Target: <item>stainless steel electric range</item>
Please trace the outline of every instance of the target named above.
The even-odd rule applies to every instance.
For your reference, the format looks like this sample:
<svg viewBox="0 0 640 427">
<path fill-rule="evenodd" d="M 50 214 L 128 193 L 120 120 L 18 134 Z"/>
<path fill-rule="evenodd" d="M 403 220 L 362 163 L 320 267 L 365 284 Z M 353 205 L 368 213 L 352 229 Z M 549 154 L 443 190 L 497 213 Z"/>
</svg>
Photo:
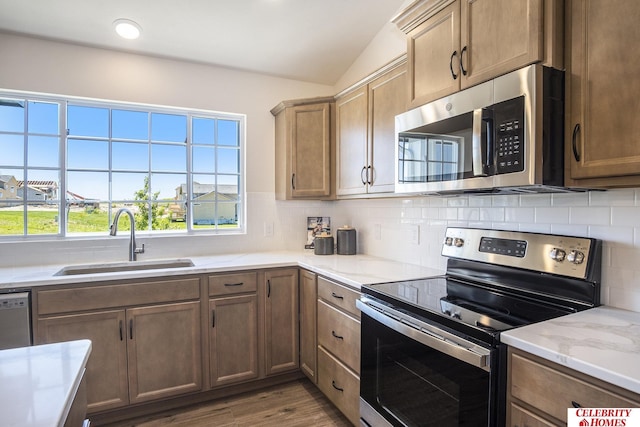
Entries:
<svg viewBox="0 0 640 427">
<path fill-rule="evenodd" d="M 499 341 L 502 331 L 588 309 L 600 305 L 601 241 L 591 238 L 468 228 L 448 228 L 442 246 L 442 255 L 448 257 L 446 275 L 416 280 L 385 283 L 363 286 L 361 299 L 357 303 L 362 313 L 361 382 L 361 423 L 365 426 L 504 426 L 506 395 L 506 346 Z"/>
</svg>

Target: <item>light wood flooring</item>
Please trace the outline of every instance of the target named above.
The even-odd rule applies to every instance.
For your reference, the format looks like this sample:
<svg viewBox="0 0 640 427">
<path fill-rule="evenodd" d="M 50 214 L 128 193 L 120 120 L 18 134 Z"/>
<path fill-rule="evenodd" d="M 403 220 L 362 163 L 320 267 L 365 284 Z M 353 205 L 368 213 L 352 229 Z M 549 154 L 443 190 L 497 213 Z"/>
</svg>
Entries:
<svg viewBox="0 0 640 427">
<path fill-rule="evenodd" d="M 285 384 L 210 402 L 173 410 L 163 413 L 108 425 L 108 427 L 156 427 L 167 426 L 212 427 L 251 426 L 306 427 L 310 426 L 327 427 L 347 427 L 352 425 L 326 398 L 315 385 L 304 378 Z"/>
</svg>

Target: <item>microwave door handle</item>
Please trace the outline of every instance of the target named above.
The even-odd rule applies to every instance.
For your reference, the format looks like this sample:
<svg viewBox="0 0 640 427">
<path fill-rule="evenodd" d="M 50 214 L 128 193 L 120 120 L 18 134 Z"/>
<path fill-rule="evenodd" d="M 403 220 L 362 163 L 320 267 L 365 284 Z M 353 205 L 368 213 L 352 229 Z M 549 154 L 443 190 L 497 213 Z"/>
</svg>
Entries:
<svg viewBox="0 0 640 427">
<path fill-rule="evenodd" d="M 472 136 L 472 168 L 473 176 L 476 177 L 487 176 L 485 169 L 486 160 L 484 158 L 486 155 L 486 141 L 484 141 L 482 137 L 483 117 L 483 109 L 476 109 L 473 113 Z"/>
<path fill-rule="evenodd" d="M 489 175 L 495 175 L 495 166 L 494 162 L 495 156 L 495 136 L 494 125 L 493 110 L 489 109 L 484 109 L 482 119 L 485 131 L 483 135 L 485 142 L 485 167 L 484 171 Z"/>
</svg>

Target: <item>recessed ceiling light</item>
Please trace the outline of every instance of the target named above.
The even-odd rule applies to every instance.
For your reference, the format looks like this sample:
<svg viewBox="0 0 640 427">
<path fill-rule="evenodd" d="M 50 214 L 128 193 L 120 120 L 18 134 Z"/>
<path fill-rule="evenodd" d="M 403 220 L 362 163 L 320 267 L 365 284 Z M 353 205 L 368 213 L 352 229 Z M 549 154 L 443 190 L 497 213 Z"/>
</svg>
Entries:
<svg viewBox="0 0 640 427">
<path fill-rule="evenodd" d="M 127 19 L 117 19 L 113 24 L 118 35 L 126 39 L 136 39 L 140 36 L 141 32 L 141 27 L 135 22 L 131 20 Z"/>
</svg>

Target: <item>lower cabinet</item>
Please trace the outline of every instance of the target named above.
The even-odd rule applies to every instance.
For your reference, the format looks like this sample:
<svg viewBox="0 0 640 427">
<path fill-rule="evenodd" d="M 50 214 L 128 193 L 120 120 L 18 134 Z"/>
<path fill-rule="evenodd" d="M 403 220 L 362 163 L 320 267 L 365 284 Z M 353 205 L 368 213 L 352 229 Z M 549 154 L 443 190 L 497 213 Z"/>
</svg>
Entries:
<svg viewBox="0 0 640 427">
<path fill-rule="evenodd" d="M 532 427 L 567 426 L 567 409 L 574 407 L 597 408 L 625 408 L 640 407 L 640 395 L 629 391 L 527 353 L 511 348 L 509 352 L 509 365 L 507 403 L 507 425 L 514 427 Z"/>
<path fill-rule="evenodd" d="M 300 320 L 300 367 L 302 371 L 312 382 L 317 383 L 317 274 L 303 269 L 300 272 L 300 284 L 299 286 L 300 298 L 299 316 Z"/>
<path fill-rule="evenodd" d="M 92 342 L 92 354 L 87 364 L 87 396 L 88 412 L 93 413 L 138 403 L 202 390 L 202 377 L 200 279 L 191 277 L 171 280 L 109 284 L 51 289 L 47 287 L 35 291 L 37 317 L 35 344 L 41 344 L 89 338 Z"/>
<path fill-rule="evenodd" d="M 359 292 L 353 289 L 318 276 L 317 283 L 318 298 L 317 303 L 317 382 L 320 389 L 354 425 L 359 425 L 360 421 L 359 410 L 360 332 L 360 313 L 354 303 L 359 297 Z"/>
</svg>

